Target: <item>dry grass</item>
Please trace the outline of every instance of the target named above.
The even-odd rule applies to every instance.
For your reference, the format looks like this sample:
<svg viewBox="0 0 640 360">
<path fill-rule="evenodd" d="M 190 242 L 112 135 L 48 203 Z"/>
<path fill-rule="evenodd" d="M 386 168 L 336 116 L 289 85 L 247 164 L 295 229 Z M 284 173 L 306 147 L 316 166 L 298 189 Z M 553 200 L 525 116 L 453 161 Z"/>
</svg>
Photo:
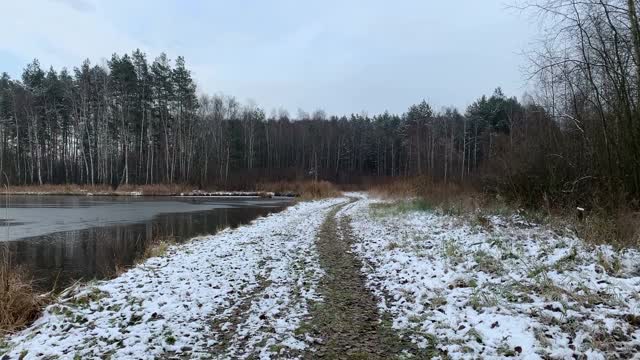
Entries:
<svg viewBox="0 0 640 360">
<path fill-rule="evenodd" d="M 280 181 L 282 182 L 262 183 L 257 186 L 258 191 L 263 191 L 287 194 L 295 194 L 306 200 L 326 198 L 336 197 L 341 195 L 341 193 L 335 185 L 327 181 L 298 181 L 294 182 Z"/>
<path fill-rule="evenodd" d="M 45 184 L 43 185 L 24 185 L 12 186 L 8 188 L 3 188 L 2 192 L 3 194 L 10 193 L 8 194 L 19 193 L 30 193 L 36 194 L 40 193 L 53 194 L 83 194 L 90 193 L 111 192 L 112 190 L 110 186 L 106 185 L 87 185 L 65 184 L 59 185 Z"/>
<path fill-rule="evenodd" d="M 12 186 L 7 189 L 3 189 L 0 194 L 36 194 L 59 195 L 85 195 L 89 193 L 96 195 L 131 195 L 131 193 L 139 193 L 145 195 L 168 195 L 190 191 L 194 188 L 183 184 L 163 184 L 141 185 L 124 185 L 120 186 L 114 191 L 110 185 L 89 185 L 67 184 L 56 185 L 48 184 L 43 185 L 34 185 Z"/>
<path fill-rule="evenodd" d="M 565 221 L 570 223 L 577 235 L 588 243 L 598 245 L 605 244 L 609 244 L 619 248 L 635 247 L 636 248 L 640 247 L 640 213 L 629 211 L 619 211 L 615 214 L 610 214 L 605 211 L 599 210 L 590 212 L 582 219 L 578 219 L 577 215 L 565 215 Z"/>
<path fill-rule="evenodd" d="M 469 213 L 481 209 L 485 210 L 498 209 L 504 206 L 500 199 L 480 192 L 470 186 L 451 183 L 446 184 L 441 182 L 436 182 L 424 177 L 415 177 L 413 178 L 405 178 L 371 186 L 369 190 L 372 194 L 387 199 L 396 199 L 417 198 L 425 202 L 429 203 L 431 208 L 439 208 L 448 214 L 458 214 Z"/>
<path fill-rule="evenodd" d="M 543 223 L 558 229 L 571 228 L 582 239 L 587 243 L 596 245 L 609 244 L 619 248 L 640 247 L 640 213 L 627 209 L 619 209 L 613 213 L 605 208 L 596 208 L 587 211 L 582 219 L 578 219 L 578 214 L 575 208 L 555 207 L 548 204 L 543 208 L 537 209 L 528 208 L 523 211 L 520 203 L 509 201 L 499 195 L 481 192 L 468 185 L 448 184 L 434 182 L 427 178 L 414 177 L 395 180 L 371 186 L 369 190 L 372 194 L 391 200 L 400 200 L 414 197 L 421 204 L 421 208 L 440 209 L 446 214 L 453 215 L 475 214 L 474 219 L 481 224 L 483 217 L 489 214 L 510 215 L 517 213 L 533 223 Z"/>
<path fill-rule="evenodd" d="M 14 332 L 25 327 L 38 318 L 44 307 L 53 297 L 49 294 L 42 294 L 37 292 L 27 274 L 20 269 L 11 269 L 6 263 L 0 266 L 0 335 Z"/>
<path fill-rule="evenodd" d="M 139 192 L 145 195 L 153 196 L 154 195 L 166 195 L 177 194 L 192 191 L 195 187 L 184 184 L 151 184 L 149 185 L 125 185 L 118 187 L 117 191 L 127 193 L 135 192 Z"/>
<path fill-rule="evenodd" d="M 146 245 L 143 253 L 136 259 L 135 263 L 139 264 L 143 262 L 147 259 L 154 257 L 160 257 L 166 255 L 167 252 L 170 246 L 176 244 L 176 239 L 173 237 L 168 237 L 164 238 L 159 238 L 155 239 Z"/>
<path fill-rule="evenodd" d="M 420 190 L 420 184 L 417 178 L 403 178 L 405 179 L 396 180 L 370 186 L 369 191 L 373 194 L 384 198 L 391 199 L 417 197 Z"/>
</svg>

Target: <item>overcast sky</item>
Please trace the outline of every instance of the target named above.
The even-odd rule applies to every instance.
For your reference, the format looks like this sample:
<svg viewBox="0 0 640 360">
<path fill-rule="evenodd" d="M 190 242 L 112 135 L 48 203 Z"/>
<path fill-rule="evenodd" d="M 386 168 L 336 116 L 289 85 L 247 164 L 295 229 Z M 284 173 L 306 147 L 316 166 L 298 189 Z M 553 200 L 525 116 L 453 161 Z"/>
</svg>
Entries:
<svg viewBox="0 0 640 360">
<path fill-rule="evenodd" d="M 234 95 L 244 101 L 251 99 L 267 110 L 283 107 L 295 115 L 298 108 L 310 111 L 321 108 L 332 114 L 367 112 L 372 115 L 387 110 L 400 113 L 423 98 L 438 108 L 451 105 L 464 108 L 483 93 L 490 93 L 500 85 L 506 94 L 520 97 L 528 88 L 521 71 L 527 60 L 520 54 L 534 38 L 535 25 L 522 14 L 506 7 L 507 0 L 395 0 L 326 0 L 320 1 L 274 0 L 209 1 L 151 0 L 0 0 L 0 7 L 5 15 L 0 23 L 0 69 L 19 79 L 22 68 L 35 57 L 45 66 L 74 68 L 87 57 L 94 63 L 103 63 L 113 52 L 124 53 L 139 48 L 145 51 L 151 60 L 164 50 L 171 59 L 183 55 L 202 92 Z"/>
</svg>

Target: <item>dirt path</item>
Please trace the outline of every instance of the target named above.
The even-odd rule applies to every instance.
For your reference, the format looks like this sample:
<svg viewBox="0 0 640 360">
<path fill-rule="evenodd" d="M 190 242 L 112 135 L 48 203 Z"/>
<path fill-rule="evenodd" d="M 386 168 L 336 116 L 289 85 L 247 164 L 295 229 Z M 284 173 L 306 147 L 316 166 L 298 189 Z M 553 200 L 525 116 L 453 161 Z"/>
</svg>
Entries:
<svg viewBox="0 0 640 360">
<path fill-rule="evenodd" d="M 320 282 L 320 292 L 324 301 L 315 305 L 311 311 L 310 333 L 318 340 L 318 345 L 304 356 L 307 358 L 354 359 L 385 359 L 397 357 L 412 346 L 395 335 L 388 322 L 381 319 L 377 309 L 377 299 L 365 286 L 366 277 L 361 273 L 362 264 L 351 251 L 351 246 L 354 240 L 351 230 L 349 217 L 337 218 L 337 213 L 348 204 L 338 205 L 329 213 L 316 239 L 316 245 L 319 253 L 320 263 L 326 274 Z M 352 198 L 351 203 L 358 200 Z"/>
</svg>

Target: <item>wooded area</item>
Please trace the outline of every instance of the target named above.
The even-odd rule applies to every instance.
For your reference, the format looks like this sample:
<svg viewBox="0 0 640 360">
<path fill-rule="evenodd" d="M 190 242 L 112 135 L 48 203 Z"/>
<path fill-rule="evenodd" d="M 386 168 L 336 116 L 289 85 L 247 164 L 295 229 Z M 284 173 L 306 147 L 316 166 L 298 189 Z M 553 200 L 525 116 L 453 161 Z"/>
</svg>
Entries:
<svg viewBox="0 0 640 360">
<path fill-rule="evenodd" d="M 199 186 L 214 185 L 227 188 L 247 187 L 264 180 L 324 179 L 340 183 L 358 183 L 375 177 L 422 176 L 438 181 L 472 183 L 513 196 L 530 203 L 606 201 L 609 205 L 621 200 L 637 200 L 640 194 L 640 34 L 636 0 L 547 0 L 524 4 L 524 10 L 539 14 L 547 39 L 531 52 L 531 74 L 537 84 L 537 93 L 520 100 L 504 95 L 499 88 L 490 97 L 482 96 L 463 113 L 453 108 L 436 111 L 424 101 L 410 107 L 405 114 L 327 116 L 324 111 L 300 112 L 294 117 L 282 109 L 269 112 L 254 104 L 240 104 L 234 97 L 197 95 L 195 84 L 182 56 L 173 61 L 163 54 L 150 63 L 139 49 L 128 55 L 113 55 L 105 67 L 91 64 L 88 60 L 72 70 L 44 70 L 36 59 L 25 68 L 20 82 L 3 73 L 0 83 L 0 167 L 11 184 L 72 183 L 105 184 L 190 183 Z"/>
</svg>

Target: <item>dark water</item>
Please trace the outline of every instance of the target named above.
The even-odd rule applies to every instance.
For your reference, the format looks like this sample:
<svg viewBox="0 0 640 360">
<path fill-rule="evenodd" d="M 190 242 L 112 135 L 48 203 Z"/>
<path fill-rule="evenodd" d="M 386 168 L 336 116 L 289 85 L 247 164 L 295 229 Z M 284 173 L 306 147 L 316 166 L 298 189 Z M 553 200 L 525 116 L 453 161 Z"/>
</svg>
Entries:
<svg viewBox="0 0 640 360">
<path fill-rule="evenodd" d="M 170 238 L 180 242 L 199 235 L 212 234 L 224 228 L 245 224 L 258 217 L 282 210 L 289 204 L 289 199 L 239 199 L 146 197 L 140 198 L 68 196 L 11 196 L 1 199 L 0 218 L 0 246 L 6 247 L 11 255 L 12 267 L 23 267 L 32 275 L 37 285 L 43 288 L 51 288 L 55 283 L 60 287 L 79 279 L 105 278 L 113 275 L 120 269 L 132 265 L 154 239 Z"/>
</svg>

